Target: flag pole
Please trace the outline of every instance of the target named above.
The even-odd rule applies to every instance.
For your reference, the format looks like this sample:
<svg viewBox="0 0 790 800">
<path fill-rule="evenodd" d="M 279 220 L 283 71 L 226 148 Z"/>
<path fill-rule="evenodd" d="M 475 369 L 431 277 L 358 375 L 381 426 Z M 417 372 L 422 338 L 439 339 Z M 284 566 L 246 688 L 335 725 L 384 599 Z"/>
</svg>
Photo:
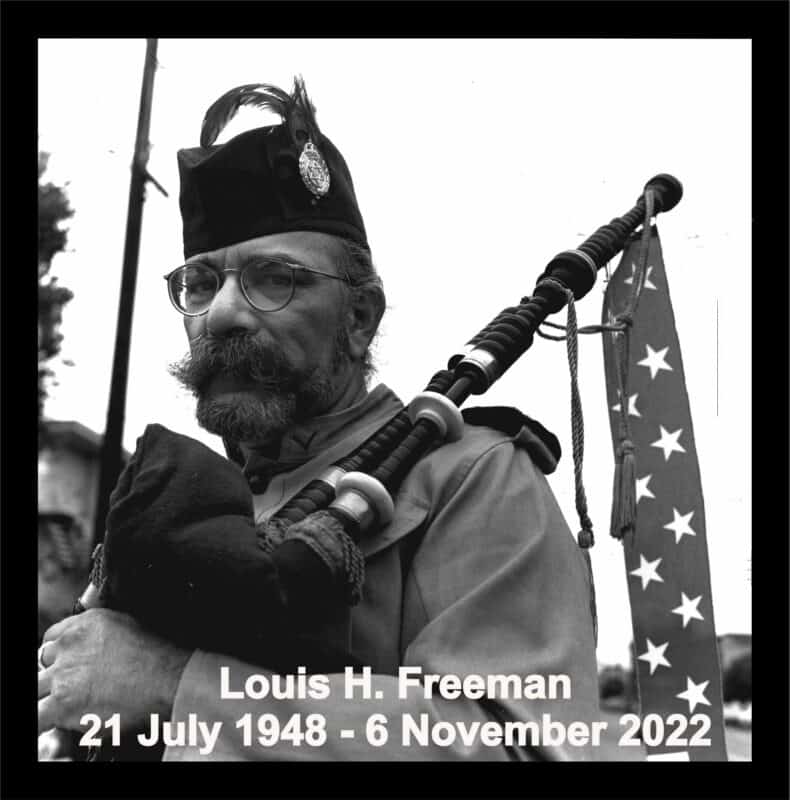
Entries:
<svg viewBox="0 0 790 800">
<path fill-rule="evenodd" d="M 122 438 L 124 425 L 131 329 L 139 253 L 142 216 L 146 181 L 150 179 L 147 169 L 150 144 L 149 135 L 154 78 L 156 67 L 157 39 L 147 39 L 136 138 L 132 164 L 121 284 L 110 392 L 101 456 L 93 535 L 94 546 L 103 540 L 110 495 L 119 477 L 122 466 Z"/>
</svg>

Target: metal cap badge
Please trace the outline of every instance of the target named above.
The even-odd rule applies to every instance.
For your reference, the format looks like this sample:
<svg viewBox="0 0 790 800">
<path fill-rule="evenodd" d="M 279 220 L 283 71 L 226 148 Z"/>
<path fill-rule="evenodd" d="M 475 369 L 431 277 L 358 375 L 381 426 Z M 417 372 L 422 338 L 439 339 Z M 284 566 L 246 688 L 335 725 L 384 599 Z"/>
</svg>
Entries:
<svg viewBox="0 0 790 800">
<path fill-rule="evenodd" d="M 311 140 L 308 140 L 304 146 L 298 161 L 301 178 L 307 189 L 318 199 L 322 197 L 328 192 L 330 185 L 330 174 L 326 163 L 320 152 Z"/>
</svg>

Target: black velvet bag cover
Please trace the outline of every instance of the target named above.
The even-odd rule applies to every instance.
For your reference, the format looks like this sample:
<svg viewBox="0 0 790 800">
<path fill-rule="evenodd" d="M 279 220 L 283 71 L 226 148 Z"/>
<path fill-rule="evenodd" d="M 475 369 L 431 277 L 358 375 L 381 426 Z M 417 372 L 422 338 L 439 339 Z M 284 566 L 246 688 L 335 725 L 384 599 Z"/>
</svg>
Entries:
<svg viewBox="0 0 790 800">
<path fill-rule="evenodd" d="M 182 646 L 230 654 L 280 672 L 291 672 L 301 665 L 314 672 L 342 671 L 346 665 L 358 664 L 348 652 L 349 612 L 324 564 L 303 542 L 286 540 L 270 553 L 265 552 L 254 520 L 252 494 L 240 468 L 199 442 L 154 424 L 147 426 L 112 495 L 103 552 L 104 581 L 101 598 L 104 606 L 132 614 L 142 625 Z"/>
</svg>

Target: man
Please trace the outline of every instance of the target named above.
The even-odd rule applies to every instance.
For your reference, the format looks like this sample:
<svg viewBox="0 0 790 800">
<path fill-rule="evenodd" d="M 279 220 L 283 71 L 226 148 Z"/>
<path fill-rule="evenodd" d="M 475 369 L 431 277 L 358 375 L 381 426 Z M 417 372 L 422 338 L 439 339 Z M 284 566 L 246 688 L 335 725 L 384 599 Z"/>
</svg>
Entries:
<svg viewBox="0 0 790 800">
<path fill-rule="evenodd" d="M 435 449 L 412 469 L 395 495 L 393 521 L 361 537 L 366 573 L 361 600 L 350 610 L 350 653 L 372 671 L 355 682 L 338 670 L 315 684 L 293 682 L 277 693 L 273 672 L 231 656 L 178 646 L 118 612 L 97 608 L 63 621 L 47 631 L 40 656 L 39 727 L 79 730 L 82 714 L 92 713 L 105 720 L 118 713 L 123 730 L 153 729 L 151 718 L 174 723 L 163 760 L 327 759 L 331 760 L 594 759 L 598 698 L 590 574 L 539 466 L 551 472 L 555 439 L 514 410 L 481 415 L 459 440 Z M 191 353 L 174 374 L 196 394 L 199 424 L 222 437 L 230 457 L 242 464 L 254 496 L 256 521 L 265 522 L 297 491 L 370 436 L 403 406 L 383 384 L 368 392 L 369 348 L 385 306 L 347 166 L 338 150 L 319 130 L 300 80 L 291 95 L 264 85 L 238 87 L 208 110 L 199 147 L 179 152 L 186 265 L 167 275 L 171 301 L 184 316 Z M 218 147 L 213 141 L 241 103 L 274 108 L 284 123 L 243 133 Z M 177 725 L 191 718 L 213 726 L 203 738 L 176 737 Z M 263 718 L 268 728 L 249 730 Z"/>
</svg>

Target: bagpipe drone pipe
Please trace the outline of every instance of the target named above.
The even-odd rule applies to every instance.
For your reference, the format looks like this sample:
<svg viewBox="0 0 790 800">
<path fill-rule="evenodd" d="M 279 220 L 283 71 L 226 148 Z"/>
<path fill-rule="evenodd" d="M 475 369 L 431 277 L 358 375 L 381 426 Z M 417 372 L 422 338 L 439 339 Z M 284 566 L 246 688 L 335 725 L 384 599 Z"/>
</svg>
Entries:
<svg viewBox="0 0 790 800">
<path fill-rule="evenodd" d="M 574 250 L 563 251 L 548 263 L 530 296 L 503 310 L 433 377 L 424 392 L 349 455 L 332 466 L 278 510 L 265 524 L 255 524 L 251 491 L 239 467 L 196 441 L 150 424 L 112 494 L 103 546 L 95 561 L 91 583 L 75 611 L 101 605 L 131 614 L 143 625 L 182 646 L 225 653 L 283 674 L 300 667 L 323 674 L 356 665 L 345 634 L 349 610 L 359 600 L 363 579 L 363 560 L 357 544 L 367 532 L 385 526 L 393 515 L 393 495 L 414 464 L 437 445 L 462 437 L 463 419 L 459 408 L 471 394 L 482 394 L 531 346 L 535 333 L 547 317 L 586 295 L 595 283 L 597 272 L 617 254 L 640 225 L 649 228 L 652 215 L 672 209 L 683 195 L 679 180 L 662 173 L 649 180 L 633 208 L 600 228 Z"/>
<path fill-rule="evenodd" d="M 633 209 L 596 231 L 575 250 L 561 252 L 546 266 L 531 296 L 506 309 L 467 343 L 464 353 L 452 356 L 447 369 L 436 374 L 423 392 L 347 457 L 340 460 L 283 506 L 265 525 L 255 525 L 251 492 L 239 467 L 196 441 L 156 425 L 148 426 L 112 495 L 105 539 L 92 582 L 78 609 L 98 604 L 126 612 L 179 644 L 226 652 L 272 668 L 286 666 L 273 637 L 284 636 L 293 643 L 324 629 L 328 621 L 359 599 L 363 566 L 354 545 L 369 529 L 389 523 L 393 509 L 392 495 L 412 466 L 439 442 L 461 437 L 463 425 L 459 407 L 471 394 L 481 394 L 528 349 L 541 322 L 567 305 L 570 294 L 577 301 L 593 287 L 597 271 L 621 250 L 627 238 L 655 213 L 672 209 L 680 199 L 683 187 L 674 177 L 661 174 L 649 181 Z M 325 655 L 309 659 L 308 668 L 329 667 L 338 650 L 327 640 Z"/>
</svg>

